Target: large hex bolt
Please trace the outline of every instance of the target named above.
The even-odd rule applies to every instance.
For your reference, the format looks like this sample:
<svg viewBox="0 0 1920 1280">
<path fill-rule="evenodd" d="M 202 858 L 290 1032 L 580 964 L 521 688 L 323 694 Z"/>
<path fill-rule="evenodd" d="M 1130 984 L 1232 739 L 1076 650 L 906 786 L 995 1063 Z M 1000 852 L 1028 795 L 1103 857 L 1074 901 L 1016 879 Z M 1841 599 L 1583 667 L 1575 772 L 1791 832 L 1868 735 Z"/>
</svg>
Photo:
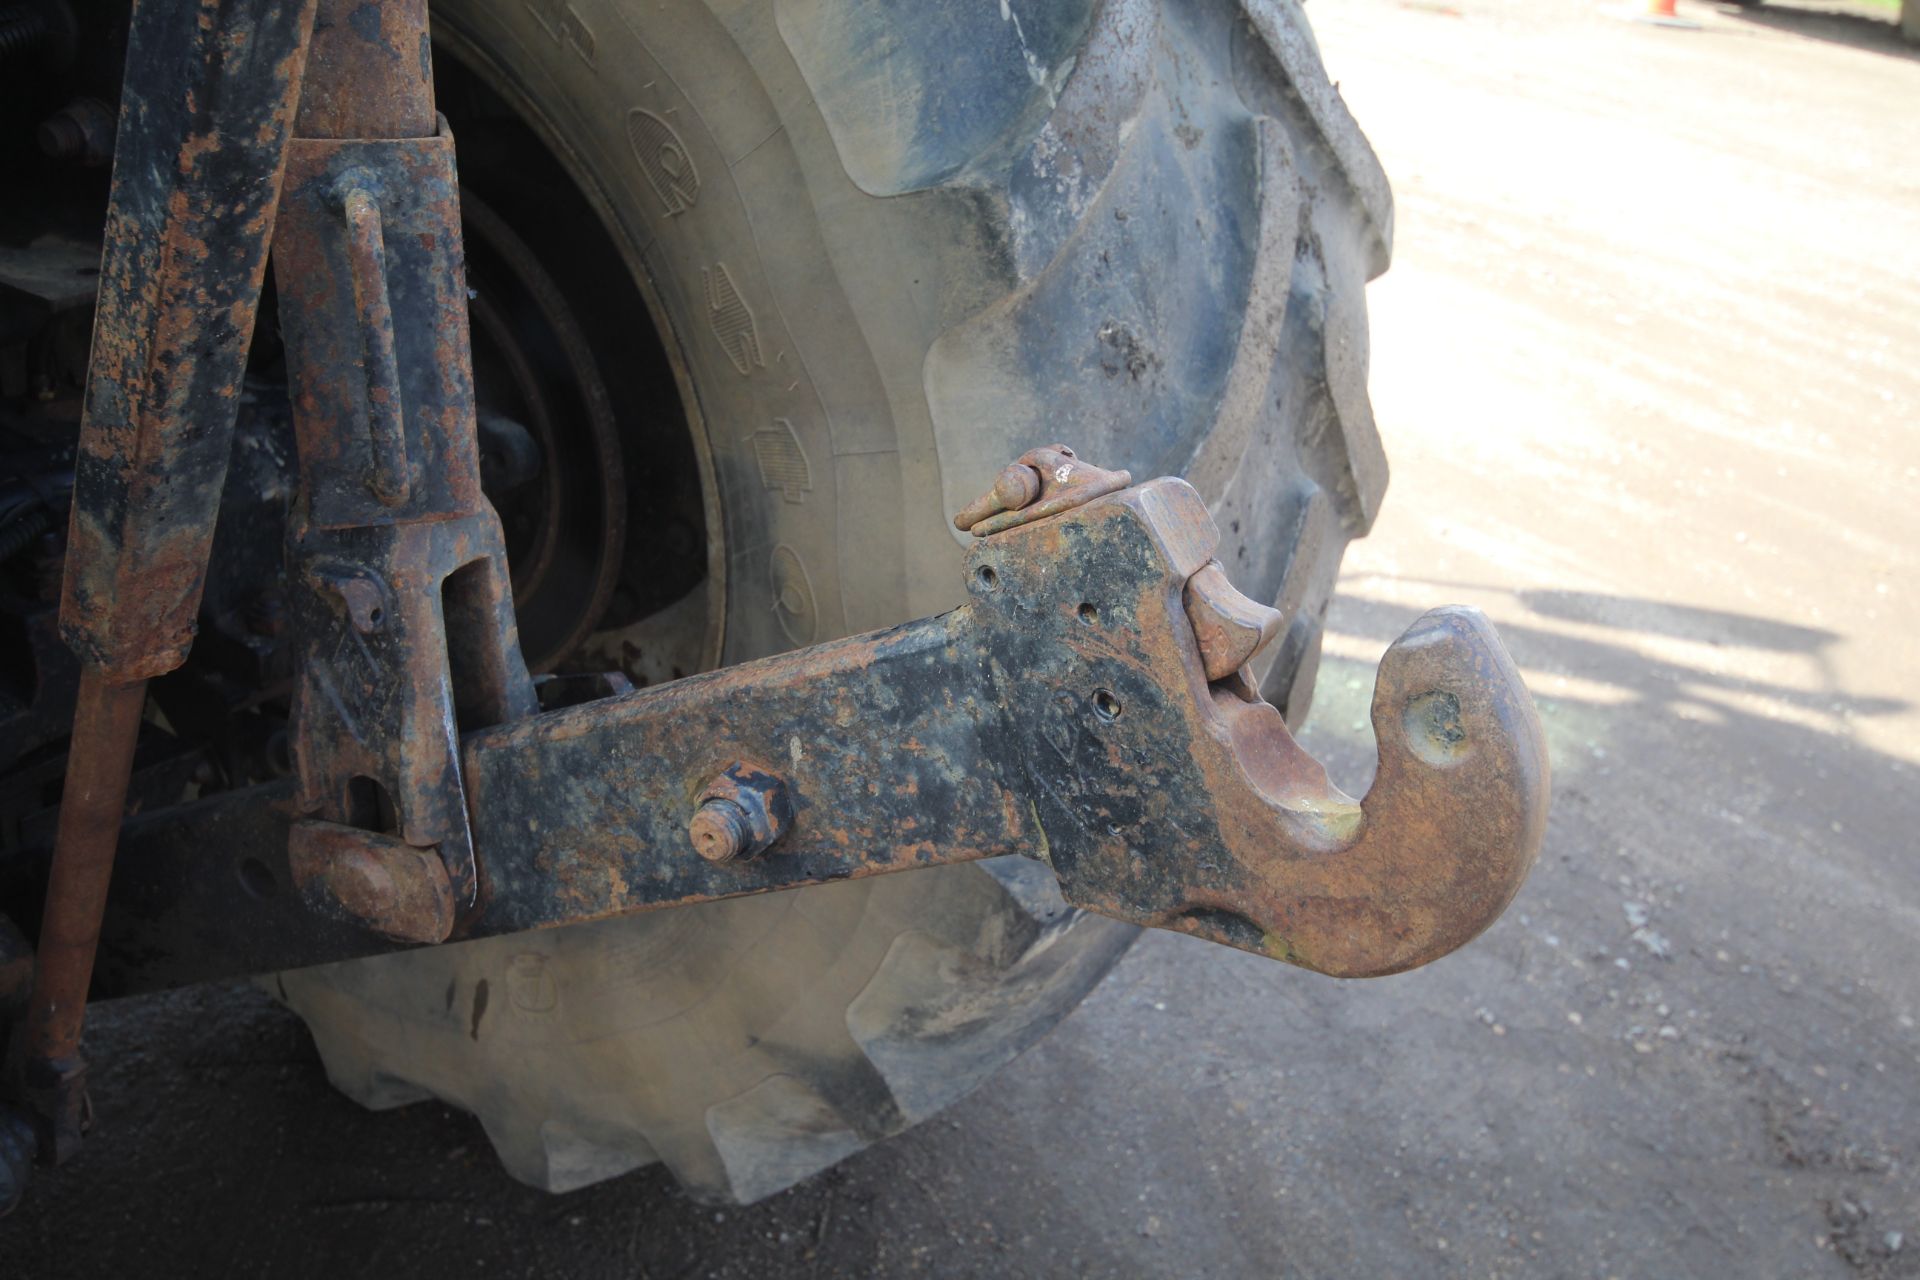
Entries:
<svg viewBox="0 0 1920 1280">
<path fill-rule="evenodd" d="M 792 824 L 793 809 L 785 784 L 778 776 L 743 762 L 734 762 L 717 774 L 700 793 L 696 810 L 689 823 L 689 833 L 696 852 L 707 861 L 723 863 L 762 852 L 776 842 Z"/>
</svg>

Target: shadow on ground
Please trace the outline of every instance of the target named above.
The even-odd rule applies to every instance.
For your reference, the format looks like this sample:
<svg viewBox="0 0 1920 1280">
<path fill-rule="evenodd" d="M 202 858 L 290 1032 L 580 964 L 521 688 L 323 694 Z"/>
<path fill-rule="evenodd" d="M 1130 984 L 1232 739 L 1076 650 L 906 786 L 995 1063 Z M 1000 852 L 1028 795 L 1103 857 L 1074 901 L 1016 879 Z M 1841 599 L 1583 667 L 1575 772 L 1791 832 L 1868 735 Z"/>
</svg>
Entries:
<svg viewBox="0 0 1920 1280">
<path fill-rule="evenodd" d="M 1896 16 L 1879 17 L 1855 12 L 1802 8 L 1776 4 L 1723 5 L 1719 11 L 1723 14 L 1755 25 L 1797 36 L 1840 44 L 1851 48 L 1909 59 L 1920 59 L 1920 48 L 1902 38 Z"/>
<path fill-rule="evenodd" d="M 1906 705 L 1817 688 L 1833 633 L 1790 623 L 1588 592 L 1518 592 L 1502 631 L 1523 668 L 1577 677 L 1606 700 L 1538 691 L 1559 775 L 1543 864 L 1506 918 L 1464 955 L 1402 980 L 1339 985 L 1181 938 L 1153 938 L 1051 1039 L 941 1119 L 751 1208 L 697 1206 L 657 1167 L 560 1197 L 523 1189 L 501 1173 L 475 1120 L 434 1103 L 368 1114 L 332 1092 L 300 1024 L 249 986 L 209 987 L 105 1007 L 91 1029 L 101 1130 L 76 1163 L 47 1175 L 0 1238 L 9 1273 L 27 1279 L 122 1274 L 717 1276 L 814 1275 L 1227 1275 L 1267 1266 L 1316 1274 L 1567 1273 L 1731 1275 L 1759 1256 L 1785 1274 L 1834 1263 L 1870 1277 L 1915 1274 L 1920 1257 L 1888 1248 L 1889 1231 L 1920 1237 L 1920 1180 L 1920 1062 L 1910 1016 L 1920 1000 L 1896 914 L 1874 915 L 1875 903 L 1920 903 L 1920 866 L 1884 854 L 1909 839 L 1911 768 L 1848 739 L 1846 722 Z M 1337 657 L 1325 667 L 1310 742 L 1345 783 L 1364 781 L 1370 669 Z M 1741 646 L 1803 657 L 1817 674 L 1810 691 L 1645 655 L 1660 640 Z M 1383 647 L 1418 611 L 1369 599 L 1364 578 L 1335 605 L 1332 633 Z M 1830 721 L 1831 729 L 1740 709 L 1740 699 Z M 1371 1163 L 1391 1162 L 1395 1189 L 1385 1200 Z M 1594 1212 L 1632 1230 L 1595 1235 Z M 1638 933 L 1622 901 L 1651 919 Z M 1532 1168 L 1524 1186 L 1499 1173 Z"/>
</svg>

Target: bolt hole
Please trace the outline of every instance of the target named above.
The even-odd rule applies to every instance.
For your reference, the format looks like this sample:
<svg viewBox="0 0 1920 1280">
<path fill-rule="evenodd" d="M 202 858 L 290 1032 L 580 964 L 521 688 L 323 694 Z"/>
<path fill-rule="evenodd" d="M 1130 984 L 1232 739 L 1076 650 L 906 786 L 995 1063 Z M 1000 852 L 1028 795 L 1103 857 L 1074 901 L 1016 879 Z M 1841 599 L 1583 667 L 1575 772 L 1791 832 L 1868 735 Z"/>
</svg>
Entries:
<svg viewBox="0 0 1920 1280">
<path fill-rule="evenodd" d="M 243 889 L 254 899 L 265 899 L 275 895 L 278 887 L 276 877 L 266 863 L 256 857 L 248 857 L 241 862 L 238 868 L 238 875 Z"/>
<path fill-rule="evenodd" d="M 998 575 L 992 567 L 987 565 L 981 565 L 976 569 L 975 576 L 982 589 L 990 591 L 995 590 L 998 585 Z"/>
<path fill-rule="evenodd" d="M 377 626 L 383 622 L 384 616 L 384 612 L 381 607 L 376 606 L 369 610 L 368 618 L 371 624 Z"/>
<path fill-rule="evenodd" d="M 1110 690 L 1098 689 L 1093 694 L 1093 704 L 1096 714 L 1102 719 L 1108 722 L 1116 721 L 1122 713 L 1122 705 Z"/>
<path fill-rule="evenodd" d="M 1078 607 L 1077 613 L 1079 619 L 1083 624 L 1092 625 L 1097 621 L 1099 614 L 1098 607 L 1091 603 L 1083 602 Z"/>
</svg>

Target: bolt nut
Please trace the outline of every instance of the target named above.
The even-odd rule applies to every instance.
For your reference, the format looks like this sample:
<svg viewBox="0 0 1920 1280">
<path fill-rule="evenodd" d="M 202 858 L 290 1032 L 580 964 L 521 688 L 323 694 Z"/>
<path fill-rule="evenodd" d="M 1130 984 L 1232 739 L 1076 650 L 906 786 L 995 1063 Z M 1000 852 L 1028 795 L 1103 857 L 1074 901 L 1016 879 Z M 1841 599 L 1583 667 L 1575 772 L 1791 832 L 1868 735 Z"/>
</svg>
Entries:
<svg viewBox="0 0 1920 1280">
<path fill-rule="evenodd" d="M 793 813 L 785 784 L 778 776 L 743 762 L 733 762 L 713 778 L 700 793 L 697 808 L 689 823 L 689 834 L 695 851 L 707 861 L 722 863 L 760 853 L 779 840 L 792 823 Z"/>
</svg>

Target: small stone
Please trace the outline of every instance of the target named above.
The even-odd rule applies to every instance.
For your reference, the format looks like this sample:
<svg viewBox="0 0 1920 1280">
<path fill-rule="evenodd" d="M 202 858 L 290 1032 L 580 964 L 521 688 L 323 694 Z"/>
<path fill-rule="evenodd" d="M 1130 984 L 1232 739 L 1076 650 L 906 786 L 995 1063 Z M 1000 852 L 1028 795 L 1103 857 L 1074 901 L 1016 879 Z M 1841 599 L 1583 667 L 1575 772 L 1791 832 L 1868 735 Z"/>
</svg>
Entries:
<svg viewBox="0 0 1920 1280">
<path fill-rule="evenodd" d="M 1630 971 L 1631 965 L 1628 959 L 1624 957 L 1616 957 L 1613 962 L 1614 966 L 1623 971 Z"/>
<path fill-rule="evenodd" d="M 1654 1046 L 1648 1041 L 1641 1040 L 1633 1042 L 1632 1048 L 1636 1053 L 1645 1054 L 1652 1052 Z"/>
<path fill-rule="evenodd" d="M 1637 928 L 1629 937 L 1659 959 L 1670 959 L 1673 951 L 1672 944 L 1664 935 L 1647 928 Z"/>
<path fill-rule="evenodd" d="M 1569 1011 L 1566 1015 L 1568 1021 L 1575 1026 L 1580 1026 L 1583 1022 L 1583 1017 L 1578 1011 Z"/>
<path fill-rule="evenodd" d="M 1671 1025 L 1663 1025 L 1657 1033 L 1660 1038 L 1670 1040 L 1678 1040 L 1680 1033 L 1677 1028 Z"/>
<path fill-rule="evenodd" d="M 1890 1230 L 1885 1233 L 1883 1240 L 1888 1254 L 1898 1253 L 1902 1247 L 1904 1240 L 1903 1233 L 1897 1230 Z"/>
<path fill-rule="evenodd" d="M 1650 918 L 1650 911 L 1647 905 L 1639 902 L 1631 901 L 1623 901 L 1622 910 L 1630 927 L 1637 929 L 1647 924 Z"/>
</svg>

